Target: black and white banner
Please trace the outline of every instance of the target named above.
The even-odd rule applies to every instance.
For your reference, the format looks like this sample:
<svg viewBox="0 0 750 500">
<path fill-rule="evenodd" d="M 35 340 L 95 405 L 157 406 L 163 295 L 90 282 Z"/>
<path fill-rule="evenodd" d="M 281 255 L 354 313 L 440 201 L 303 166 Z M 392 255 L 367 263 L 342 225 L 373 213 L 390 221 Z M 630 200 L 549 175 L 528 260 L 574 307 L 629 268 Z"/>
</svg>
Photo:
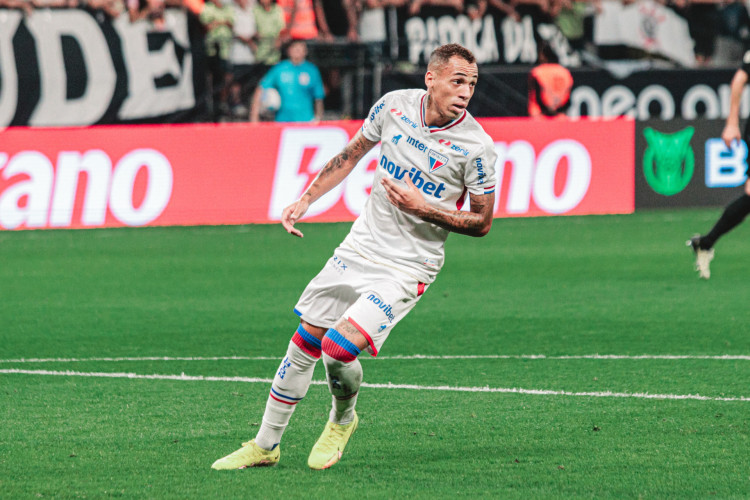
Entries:
<svg viewBox="0 0 750 500">
<path fill-rule="evenodd" d="M 679 63 L 686 67 L 692 67 L 696 64 L 693 50 L 694 42 L 690 36 L 687 21 L 669 8 L 653 0 L 641 0 L 628 4 L 610 1 L 601 2 L 601 12 L 595 17 L 594 32 L 594 43 L 598 45 L 624 45 L 637 48 L 650 53 L 659 54 Z"/>
<path fill-rule="evenodd" d="M 156 32 L 147 21 L 130 22 L 127 15 L 120 16 L 115 20 L 99 19 L 87 11 L 78 9 L 38 10 L 26 17 L 20 10 L 0 10 L 0 126 L 82 126 L 107 123 L 157 122 L 159 118 L 190 110 L 196 106 L 192 49 L 186 12 L 170 9 L 166 13 L 166 29 Z"/>
<path fill-rule="evenodd" d="M 523 14 L 518 21 L 491 7 L 482 18 L 472 19 L 463 14 L 457 14 L 453 8 L 425 6 L 421 9 L 418 15 L 410 16 L 405 9 L 399 9 L 399 59 L 415 64 L 425 65 L 434 48 L 446 43 L 458 43 L 470 49 L 475 55 L 479 64 L 534 64 L 537 60 L 537 41 L 542 40 L 549 42 L 562 64 L 568 67 L 576 67 L 581 65 L 580 55 L 572 49 L 568 40 L 552 21 L 532 12 Z"/>
</svg>

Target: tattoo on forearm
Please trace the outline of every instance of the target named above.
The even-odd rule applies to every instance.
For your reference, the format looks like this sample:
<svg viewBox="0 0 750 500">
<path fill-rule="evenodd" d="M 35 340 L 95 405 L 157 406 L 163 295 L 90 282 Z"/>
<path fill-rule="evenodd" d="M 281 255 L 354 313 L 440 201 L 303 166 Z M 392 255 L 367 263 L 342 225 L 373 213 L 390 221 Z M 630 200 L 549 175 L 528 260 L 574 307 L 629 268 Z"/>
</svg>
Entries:
<svg viewBox="0 0 750 500">
<path fill-rule="evenodd" d="M 456 210 L 457 211 L 443 210 L 434 207 L 430 207 L 425 213 L 419 215 L 423 220 L 433 223 L 450 231 L 473 236 L 480 234 L 482 230 L 486 225 L 488 219 L 491 220 L 494 203 L 494 194 L 487 195 L 471 196 L 471 212 Z"/>
</svg>

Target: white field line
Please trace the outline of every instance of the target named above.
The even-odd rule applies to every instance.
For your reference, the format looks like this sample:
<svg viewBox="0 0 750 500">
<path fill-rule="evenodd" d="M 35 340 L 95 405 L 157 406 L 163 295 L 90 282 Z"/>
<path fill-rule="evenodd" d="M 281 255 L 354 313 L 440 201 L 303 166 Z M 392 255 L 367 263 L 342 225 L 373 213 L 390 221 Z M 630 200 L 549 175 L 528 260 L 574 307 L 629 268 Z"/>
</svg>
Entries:
<svg viewBox="0 0 750 500">
<path fill-rule="evenodd" d="M 436 391 L 486 393 L 509 393 L 550 396 L 600 397 L 675 400 L 689 400 L 735 402 L 750 402 L 750 397 L 711 397 L 694 394 L 681 395 L 677 394 L 626 393 L 609 391 L 599 392 L 578 392 L 515 388 L 468 387 L 452 386 L 424 386 L 408 384 L 386 384 L 362 383 L 360 387 L 379 389 L 394 389 L 424 391 Z M 4 369 L 0 369 L 0 374 L 23 374 L 49 376 L 141 379 L 154 380 L 229 382 L 259 383 L 272 384 L 272 379 L 244 377 L 193 376 L 184 374 L 176 375 L 153 374 L 149 375 L 123 372 L 92 372 Z M 326 381 L 312 381 L 312 385 L 327 385 Z"/>
<path fill-rule="evenodd" d="M 463 360 L 486 359 L 519 359 L 542 360 L 696 360 L 735 360 L 750 361 L 750 355 L 631 355 L 601 354 L 549 356 L 541 354 L 517 355 L 426 355 L 416 354 L 410 355 L 378 356 L 378 360 Z M 66 362 L 132 362 L 155 361 L 220 361 L 227 360 L 260 361 L 270 360 L 279 361 L 283 357 L 275 356 L 227 356 L 205 357 L 185 357 L 152 356 L 148 357 L 101 357 L 79 358 L 32 358 L 0 359 L 0 363 L 43 363 Z M 367 355 L 360 359 L 371 359 Z"/>
</svg>

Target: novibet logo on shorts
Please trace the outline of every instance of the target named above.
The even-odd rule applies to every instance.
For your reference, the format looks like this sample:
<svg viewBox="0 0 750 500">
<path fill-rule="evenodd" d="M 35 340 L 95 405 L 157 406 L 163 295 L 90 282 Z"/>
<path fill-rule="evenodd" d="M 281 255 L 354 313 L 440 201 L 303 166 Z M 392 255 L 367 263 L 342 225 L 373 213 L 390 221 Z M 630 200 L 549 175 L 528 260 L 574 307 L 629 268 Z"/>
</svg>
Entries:
<svg viewBox="0 0 750 500">
<path fill-rule="evenodd" d="M 672 196 L 684 190 L 692 178 L 694 171 L 695 157 L 690 141 L 694 133 L 694 127 L 688 127 L 680 131 L 671 134 L 663 133 L 651 128 L 646 128 L 643 133 L 647 143 L 643 158 L 643 169 L 645 178 L 650 187 L 657 193 L 667 196 Z"/>
</svg>

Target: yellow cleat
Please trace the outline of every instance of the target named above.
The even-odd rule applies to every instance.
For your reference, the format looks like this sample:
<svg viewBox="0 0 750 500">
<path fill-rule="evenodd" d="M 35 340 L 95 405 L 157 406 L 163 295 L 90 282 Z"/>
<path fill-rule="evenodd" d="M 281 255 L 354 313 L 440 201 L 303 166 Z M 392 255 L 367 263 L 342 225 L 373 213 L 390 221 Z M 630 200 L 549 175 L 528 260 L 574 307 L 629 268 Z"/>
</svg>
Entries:
<svg viewBox="0 0 750 500">
<path fill-rule="evenodd" d="M 273 450 L 269 451 L 259 447 L 255 443 L 254 439 L 248 442 L 243 443 L 243 447 L 228 455 L 214 462 L 211 469 L 224 470 L 242 469 L 250 467 L 271 466 L 276 466 L 280 458 L 280 447 L 278 446 Z"/>
<path fill-rule="evenodd" d="M 337 463 L 341 457 L 350 437 L 356 429 L 358 424 L 358 417 L 355 412 L 354 419 L 351 423 L 343 425 L 337 424 L 329 421 L 320 437 L 314 446 L 308 459 L 308 464 L 311 469 L 321 470 L 326 469 Z"/>
</svg>

